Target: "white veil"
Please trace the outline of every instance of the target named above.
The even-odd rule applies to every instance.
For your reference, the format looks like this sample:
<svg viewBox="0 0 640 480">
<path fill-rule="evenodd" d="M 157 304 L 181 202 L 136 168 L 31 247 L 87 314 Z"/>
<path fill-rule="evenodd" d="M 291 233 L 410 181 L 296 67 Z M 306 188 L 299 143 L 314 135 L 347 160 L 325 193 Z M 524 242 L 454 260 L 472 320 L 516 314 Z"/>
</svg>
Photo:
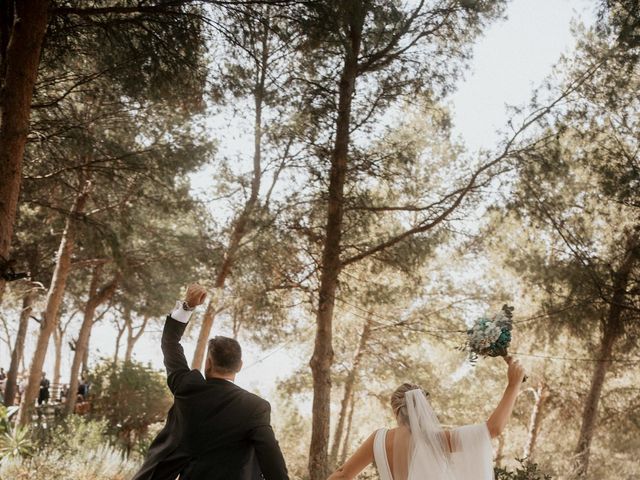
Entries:
<svg viewBox="0 0 640 480">
<path fill-rule="evenodd" d="M 492 458 L 492 450 L 489 433 L 485 423 L 466 426 L 446 432 L 442 427 L 436 415 L 423 392 L 419 389 L 407 391 L 405 397 L 408 419 L 401 423 L 394 436 L 393 461 L 393 480 L 493 480 Z"/>
</svg>

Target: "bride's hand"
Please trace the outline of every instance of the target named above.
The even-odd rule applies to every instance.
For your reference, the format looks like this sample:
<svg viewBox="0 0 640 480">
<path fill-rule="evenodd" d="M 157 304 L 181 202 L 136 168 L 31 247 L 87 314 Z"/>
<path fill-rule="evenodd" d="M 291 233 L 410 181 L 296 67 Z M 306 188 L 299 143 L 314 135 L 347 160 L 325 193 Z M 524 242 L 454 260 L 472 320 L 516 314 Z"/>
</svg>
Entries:
<svg viewBox="0 0 640 480">
<path fill-rule="evenodd" d="M 520 386 L 525 378 L 525 371 L 523 367 L 518 360 L 510 356 L 504 357 L 508 365 L 508 370 L 507 374 L 508 380 L 509 385 L 514 386 Z"/>
<path fill-rule="evenodd" d="M 503 357 L 508 366 L 508 370 L 507 374 L 508 380 L 508 385 L 497 407 L 487 421 L 487 427 L 492 438 L 495 438 L 501 434 L 505 427 L 510 417 L 521 386 L 525 375 L 524 369 L 519 361 L 509 356 Z"/>
</svg>

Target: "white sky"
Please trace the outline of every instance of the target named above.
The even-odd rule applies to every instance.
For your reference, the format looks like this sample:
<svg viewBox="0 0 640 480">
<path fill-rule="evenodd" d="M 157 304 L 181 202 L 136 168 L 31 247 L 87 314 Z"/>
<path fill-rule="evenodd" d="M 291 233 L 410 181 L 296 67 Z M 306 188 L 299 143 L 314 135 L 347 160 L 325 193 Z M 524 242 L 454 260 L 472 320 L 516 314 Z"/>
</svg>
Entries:
<svg viewBox="0 0 640 480">
<path fill-rule="evenodd" d="M 572 51 L 575 43 L 571 33 L 572 19 L 589 26 L 593 24 L 596 2 L 588 0 L 516 0 L 509 3 L 506 21 L 493 24 L 475 47 L 470 72 L 451 98 L 454 110 L 455 130 L 463 139 L 470 151 L 480 148 L 492 148 L 497 139 L 496 130 L 504 127 L 507 120 L 506 105 L 518 106 L 526 104 L 534 88 L 540 85 L 562 54 Z"/>
<path fill-rule="evenodd" d="M 594 19 L 595 2 L 584 0 L 515 0 L 510 3 L 507 12 L 508 20 L 494 23 L 474 48 L 474 56 L 466 76 L 450 99 L 455 124 L 454 133 L 459 135 L 470 151 L 493 147 L 497 139 L 496 131 L 504 126 L 507 119 L 505 105 L 521 105 L 527 103 L 532 90 L 542 82 L 562 53 L 570 52 L 574 44 L 571 32 L 571 23 L 574 18 L 590 26 Z M 245 368 L 236 381 L 239 385 L 269 397 L 278 377 L 282 378 L 299 366 L 307 363 L 309 358 L 302 358 L 299 352 L 284 345 L 265 352 L 245 343 Z M 152 325 L 138 343 L 134 355 L 137 360 L 151 363 L 154 367 L 162 368 L 162 358 L 159 346 L 160 326 Z M 95 327 L 91 348 L 94 358 L 113 355 L 115 331 L 107 322 Z M 62 373 L 65 382 L 72 356 L 67 348 L 63 357 Z M 53 343 L 47 354 L 46 370 L 50 379 L 53 372 Z M 194 182 L 194 189 L 206 188 L 210 177 L 203 175 Z M 9 359 L 7 348 L 0 350 L 0 365 L 8 367 Z M 184 343 L 187 359 L 191 359 L 194 340 L 186 339 Z M 32 354 L 35 338 L 35 328 L 26 351 L 27 359 Z M 242 150 L 242 145 L 233 144 L 226 146 L 227 151 Z M 217 131 L 215 135 L 227 140 L 233 137 L 233 130 L 228 136 Z M 167 308 L 171 308 L 175 299 L 167 299 Z M 240 137 L 236 136 L 237 142 L 241 142 Z"/>
</svg>

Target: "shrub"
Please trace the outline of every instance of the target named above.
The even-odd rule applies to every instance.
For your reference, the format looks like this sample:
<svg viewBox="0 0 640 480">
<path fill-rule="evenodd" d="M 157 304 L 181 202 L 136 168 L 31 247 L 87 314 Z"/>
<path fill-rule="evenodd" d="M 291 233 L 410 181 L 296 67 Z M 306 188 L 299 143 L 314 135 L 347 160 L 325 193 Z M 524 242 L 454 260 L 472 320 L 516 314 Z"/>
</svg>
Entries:
<svg viewBox="0 0 640 480">
<path fill-rule="evenodd" d="M 31 432 L 26 428 L 13 427 L 7 417 L 7 408 L 0 404 L 0 461 L 8 458 L 21 456 L 26 457 L 32 455 L 34 451 L 35 445 L 32 439 Z"/>
<path fill-rule="evenodd" d="M 93 420 L 75 415 L 70 415 L 58 424 L 50 431 L 48 436 L 43 442 L 43 447 L 50 446 L 59 452 L 74 455 L 83 450 L 99 449 L 110 444 L 108 437 L 108 428 L 106 420 Z"/>
<path fill-rule="evenodd" d="M 8 427 L 0 436 L 0 460 L 10 457 L 30 457 L 34 452 L 35 446 L 33 441 L 32 441 L 30 432 L 27 428 L 15 427 Z"/>
<path fill-rule="evenodd" d="M 108 430 L 107 421 L 95 421 L 76 416 L 70 416 L 50 430 L 42 439 L 36 450 L 31 450 L 27 456 L 23 452 L 3 458 L 0 464 L 0 479 L 31 480 L 50 480 L 56 478 L 83 478 L 95 480 L 124 480 L 130 478 L 138 466 L 137 461 L 127 459 L 121 449 L 109 443 L 105 435 Z"/>
<path fill-rule="evenodd" d="M 115 365 L 111 362 L 104 362 L 97 366 L 90 376 L 91 386 L 92 418 L 106 420 L 109 432 L 119 439 L 129 453 L 138 441 L 143 439 L 150 425 L 164 420 L 172 402 L 172 398 L 166 384 L 166 379 L 164 375 L 142 364 L 135 362 L 126 362 Z"/>
<path fill-rule="evenodd" d="M 517 459 L 519 465 L 513 472 L 503 468 L 496 467 L 494 471 L 495 475 L 495 480 L 551 480 L 552 476 L 540 472 L 536 463 L 530 462 L 524 459 Z"/>
<path fill-rule="evenodd" d="M 131 460 L 127 460 L 119 449 L 108 445 L 103 445 L 97 448 L 80 450 L 72 454 L 68 452 L 63 453 L 54 448 L 43 449 L 30 458 L 18 457 L 6 458 L 0 465 L 0 478 L 16 480 L 48 480 L 60 478 L 79 478 L 95 480 L 123 480 L 131 478 L 137 467 Z"/>
<path fill-rule="evenodd" d="M 133 454 L 143 458 L 147 453 L 152 442 L 156 437 L 165 425 L 165 421 L 152 424 L 142 436 L 138 438 L 133 449 Z"/>
</svg>

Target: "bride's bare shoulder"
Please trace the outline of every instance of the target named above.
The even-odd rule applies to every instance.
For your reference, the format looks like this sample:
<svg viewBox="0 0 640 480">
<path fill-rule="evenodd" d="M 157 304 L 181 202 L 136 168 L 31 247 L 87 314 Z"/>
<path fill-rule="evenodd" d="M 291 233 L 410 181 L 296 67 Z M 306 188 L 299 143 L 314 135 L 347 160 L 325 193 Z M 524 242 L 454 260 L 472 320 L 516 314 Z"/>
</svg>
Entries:
<svg viewBox="0 0 640 480">
<path fill-rule="evenodd" d="M 397 426 L 396 428 L 388 429 L 387 432 L 385 440 L 385 447 L 389 453 L 392 449 L 394 444 L 395 437 L 398 430 Z"/>
<path fill-rule="evenodd" d="M 396 428 L 387 429 L 387 438 L 393 438 L 398 430 L 397 426 Z"/>
</svg>

